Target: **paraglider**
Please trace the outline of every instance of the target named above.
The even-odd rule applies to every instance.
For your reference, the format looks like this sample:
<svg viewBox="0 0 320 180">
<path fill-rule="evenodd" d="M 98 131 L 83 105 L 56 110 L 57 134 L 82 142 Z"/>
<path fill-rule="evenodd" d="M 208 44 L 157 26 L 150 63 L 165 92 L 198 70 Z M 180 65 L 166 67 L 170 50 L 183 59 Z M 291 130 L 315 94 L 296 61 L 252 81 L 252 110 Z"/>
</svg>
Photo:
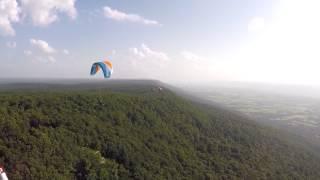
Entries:
<svg viewBox="0 0 320 180">
<path fill-rule="evenodd" d="M 97 74 L 101 68 L 102 73 L 103 71 L 104 78 L 110 78 L 113 72 L 113 66 L 111 62 L 107 60 L 102 62 L 97 62 L 93 63 L 93 64 L 91 68 L 91 73 L 89 74 L 93 75 Z"/>
</svg>

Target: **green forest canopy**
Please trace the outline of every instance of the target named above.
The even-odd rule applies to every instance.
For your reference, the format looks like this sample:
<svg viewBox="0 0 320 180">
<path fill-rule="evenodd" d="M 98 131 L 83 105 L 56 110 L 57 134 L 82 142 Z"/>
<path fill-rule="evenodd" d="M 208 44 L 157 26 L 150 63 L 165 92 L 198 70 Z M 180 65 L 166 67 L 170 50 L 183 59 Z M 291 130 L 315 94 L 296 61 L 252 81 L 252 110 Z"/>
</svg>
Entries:
<svg viewBox="0 0 320 180">
<path fill-rule="evenodd" d="M 308 151 L 281 138 L 275 130 L 260 126 L 240 116 L 214 108 L 205 109 L 179 97 L 167 90 L 160 90 L 141 87 L 140 92 L 113 92 L 102 89 L 97 90 L 29 91 L 0 92 L 0 163 L 4 165 L 10 179 L 283 179 L 320 179 L 320 159 Z"/>
</svg>

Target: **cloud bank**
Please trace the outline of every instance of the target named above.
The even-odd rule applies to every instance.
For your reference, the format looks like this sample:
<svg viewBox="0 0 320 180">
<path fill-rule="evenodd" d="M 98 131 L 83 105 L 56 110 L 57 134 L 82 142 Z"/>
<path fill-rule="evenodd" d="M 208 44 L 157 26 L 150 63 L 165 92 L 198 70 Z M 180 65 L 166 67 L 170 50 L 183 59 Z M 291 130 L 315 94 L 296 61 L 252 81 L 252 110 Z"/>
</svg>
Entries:
<svg viewBox="0 0 320 180">
<path fill-rule="evenodd" d="M 130 48 L 129 51 L 135 56 L 139 58 L 147 59 L 147 58 L 155 60 L 168 61 L 170 59 L 166 53 L 159 51 L 152 50 L 152 49 L 147 46 L 147 45 L 143 43 L 140 47 L 136 48 Z"/>
<path fill-rule="evenodd" d="M 0 31 L 1 35 L 6 36 L 13 36 L 15 35 L 15 31 L 12 26 L 12 22 L 13 23 L 19 22 L 20 18 L 19 17 L 20 9 L 16 0 L 0 0 Z"/>
<path fill-rule="evenodd" d="M 180 53 L 183 58 L 192 62 L 196 62 L 196 63 L 204 59 L 205 58 L 203 58 L 196 54 L 192 52 L 188 51 L 183 51 Z"/>
<path fill-rule="evenodd" d="M 64 1 L 58 0 L 21 0 L 23 14 L 28 17 L 30 17 L 34 25 L 39 26 L 46 26 L 58 20 L 59 19 L 58 14 L 63 13 L 67 14 L 70 18 L 74 19 L 77 15 L 77 11 L 75 7 L 75 4 L 76 0 L 62 0 Z"/>
<path fill-rule="evenodd" d="M 0 35 L 5 36 L 15 36 L 15 31 L 13 27 L 13 23 L 17 23 L 27 18 L 30 18 L 34 25 L 39 26 L 46 26 L 54 22 L 59 20 L 59 15 L 64 13 L 68 15 L 72 19 L 76 18 L 77 14 L 77 9 L 76 11 L 75 4 L 76 0 L 23 0 L 19 1 L 20 3 L 20 7 L 17 0 L 0 0 Z"/>
<path fill-rule="evenodd" d="M 46 41 L 38 39 L 30 39 L 30 44 L 33 48 L 34 51 L 26 50 L 24 52 L 25 55 L 30 57 L 34 63 L 38 62 L 45 63 L 55 63 L 56 61 L 56 60 L 53 55 L 57 52 L 57 50 L 50 46 Z"/>
<path fill-rule="evenodd" d="M 49 54 L 51 54 L 55 52 L 56 50 L 49 45 L 46 41 L 42 40 L 30 39 L 30 44 L 35 47 L 37 48 L 44 53 Z"/>
</svg>

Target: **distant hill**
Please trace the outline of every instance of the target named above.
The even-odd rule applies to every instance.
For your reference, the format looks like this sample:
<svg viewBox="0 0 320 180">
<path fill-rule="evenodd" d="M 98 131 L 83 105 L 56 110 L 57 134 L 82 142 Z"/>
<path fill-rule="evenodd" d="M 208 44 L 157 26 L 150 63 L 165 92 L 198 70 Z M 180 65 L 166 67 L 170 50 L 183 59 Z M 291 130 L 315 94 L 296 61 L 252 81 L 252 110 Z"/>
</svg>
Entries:
<svg viewBox="0 0 320 180">
<path fill-rule="evenodd" d="M 275 130 L 258 125 L 240 115 L 214 107 L 201 105 L 189 101 L 170 91 L 167 86 L 157 81 L 124 81 L 92 82 L 94 83 L 80 82 L 72 84 L 38 83 L 31 83 L 0 84 L 0 164 L 4 165 L 9 178 L 14 179 L 282 179 L 320 179 L 320 159 L 310 151 L 283 138 L 281 133 Z"/>
</svg>

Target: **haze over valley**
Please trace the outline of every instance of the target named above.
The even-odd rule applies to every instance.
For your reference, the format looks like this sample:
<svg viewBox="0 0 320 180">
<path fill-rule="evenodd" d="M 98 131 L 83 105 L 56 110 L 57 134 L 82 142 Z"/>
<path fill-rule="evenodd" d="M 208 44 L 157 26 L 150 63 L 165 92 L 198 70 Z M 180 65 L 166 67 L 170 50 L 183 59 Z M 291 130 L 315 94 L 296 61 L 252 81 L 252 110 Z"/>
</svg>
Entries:
<svg viewBox="0 0 320 180">
<path fill-rule="evenodd" d="M 296 134 L 303 137 L 320 148 L 320 113 L 319 109 L 320 105 L 320 99 L 319 88 L 306 86 L 271 84 L 224 82 L 226 83 L 217 82 L 210 85 L 181 85 L 180 87 L 196 96 L 229 109 L 237 111 L 246 115 L 252 119 L 258 122 L 269 125 L 276 128 Z"/>
</svg>

